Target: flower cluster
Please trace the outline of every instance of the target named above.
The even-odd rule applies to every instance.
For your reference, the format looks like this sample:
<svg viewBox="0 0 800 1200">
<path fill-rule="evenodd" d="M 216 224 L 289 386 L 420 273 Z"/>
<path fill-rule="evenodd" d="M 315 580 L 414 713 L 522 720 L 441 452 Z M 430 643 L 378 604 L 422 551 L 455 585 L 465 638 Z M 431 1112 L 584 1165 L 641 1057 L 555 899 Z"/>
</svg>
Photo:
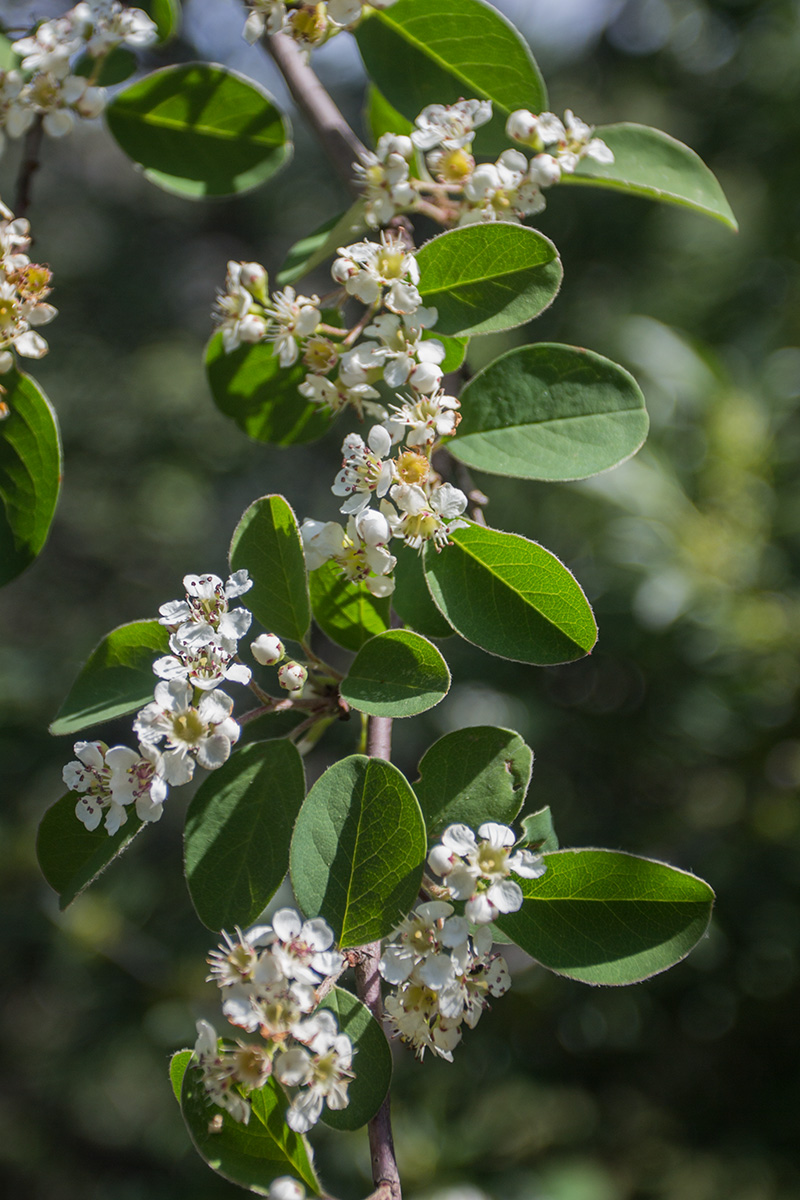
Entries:
<svg viewBox="0 0 800 1200">
<path fill-rule="evenodd" d="M 161 605 L 159 622 L 170 630 L 170 654 L 157 659 L 152 668 L 158 677 L 153 700 L 138 712 L 132 724 L 138 739 L 138 753 L 123 745 L 110 748 L 103 742 L 77 742 L 73 749 L 78 759 L 64 767 L 63 779 L 69 789 L 80 794 L 75 814 L 90 831 L 96 828 L 105 812 L 105 827 L 111 836 L 126 822 L 131 804 L 142 821 L 153 822 L 161 817 L 169 785 L 180 786 L 192 780 L 196 763 L 210 771 L 226 762 L 241 732 L 232 716 L 233 700 L 216 685 L 226 681 L 247 685 L 252 673 L 237 658 L 238 641 L 248 631 L 252 618 L 248 609 L 228 605 L 252 586 L 246 570 L 236 571 L 225 583 L 216 575 L 185 576 L 186 598 Z"/>
<path fill-rule="evenodd" d="M 291 286 L 268 296 L 268 274 L 261 264 L 230 261 L 227 266 L 226 288 L 217 298 L 216 312 L 225 352 L 229 353 L 242 344 L 272 341 L 282 367 L 290 367 L 296 362 L 299 354 L 298 343 L 302 343 L 316 332 L 321 320 L 318 297 L 298 296 Z"/>
<path fill-rule="evenodd" d="M 339 1029 L 333 1013 L 320 1007 L 316 988 L 327 978 L 338 975 L 344 966 L 342 955 L 333 948 L 333 932 L 321 917 L 303 922 L 296 911 L 285 907 L 274 914 L 272 925 L 256 926 L 234 938 L 224 933 L 225 942 L 209 956 L 210 976 L 222 990 L 222 1011 L 231 1024 L 250 1033 L 259 1032 L 263 1043 L 237 1042 L 236 1049 L 220 1049 L 213 1026 L 200 1020 L 195 1055 L 203 1074 L 203 1084 L 211 1100 L 239 1122 L 247 1123 L 251 1110 L 245 1094 L 263 1085 L 272 1073 L 283 1085 L 297 1090 L 287 1113 L 287 1123 L 294 1132 L 305 1133 L 319 1120 L 324 1104 L 333 1109 L 343 1109 L 348 1103 L 347 1087 L 352 1076 L 353 1043 Z"/>
<path fill-rule="evenodd" d="M 250 11 L 243 30 L 243 36 L 248 43 L 253 44 L 267 34 L 282 32 L 292 37 L 303 49 L 308 50 L 322 45 L 331 37 L 345 29 L 351 28 L 360 20 L 365 0 L 247 0 Z M 371 7 L 388 8 L 395 0 L 369 0 Z"/>
<path fill-rule="evenodd" d="M 535 152 L 531 160 L 519 150 L 506 149 L 494 163 L 477 163 L 471 149 L 477 129 L 492 119 L 492 102 L 470 99 L 448 105 L 430 104 L 417 116 L 411 137 L 386 133 L 379 139 L 375 153 L 369 152 L 353 168 L 365 198 L 366 220 L 374 229 L 386 224 L 395 214 L 419 209 L 447 224 L 469 224 L 484 221 L 518 221 L 542 211 L 546 205 L 543 190 L 559 182 L 563 174 L 573 173 L 582 158 L 589 157 L 601 163 L 613 162 L 613 154 L 602 140 L 593 136 L 593 129 L 567 110 L 563 122 L 553 113 L 534 114 L 521 109 L 508 116 L 506 136 Z M 411 179 L 411 164 L 416 149 L 423 156 L 424 168 L 419 179 Z"/>
<path fill-rule="evenodd" d="M 492 955 L 492 937 L 486 928 L 470 936 L 468 920 L 455 914 L 452 905 L 441 901 L 422 903 L 395 931 L 380 960 L 380 972 L 386 981 L 397 988 L 385 998 L 384 1007 L 396 1034 L 411 1045 L 420 1059 L 428 1049 L 440 1057 L 452 1062 L 454 1048 L 460 1042 L 462 1022 L 474 1028 L 491 997 L 501 996 L 509 989 L 510 981 L 505 961 L 500 955 Z"/>
<path fill-rule="evenodd" d="M 11 48 L 21 59 L 19 66 L 0 71 L 0 154 L 4 148 L 5 136 L 20 138 L 40 117 L 45 132 L 51 137 L 60 137 L 72 132 L 75 117 L 92 118 L 99 116 L 105 105 L 105 90 L 95 85 L 103 62 L 111 51 L 123 43 L 138 49 L 148 46 L 157 39 L 157 26 L 142 10 L 125 6 L 116 0 L 83 0 L 59 18 L 40 23 L 32 34 L 13 43 Z M 86 58 L 90 61 L 89 75 L 81 73 Z"/>
<path fill-rule="evenodd" d="M 517 911 L 522 905 L 523 895 L 519 885 L 508 877 L 512 871 L 523 878 L 539 878 L 547 868 L 541 856 L 525 849 L 512 851 L 516 839 L 512 828 L 489 821 L 479 827 L 477 840 L 473 831 L 463 824 L 453 824 L 444 830 L 441 840 L 429 853 L 428 863 L 432 870 L 443 879 L 450 899 L 466 901 L 465 914 L 468 920 L 479 925 L 488 924 L 501 914 Z"/>
<path fill-rule="evenodd" d="M 58 314 L 56 308 L 45 301 L 51 290 L 51 272 L 46 266 L 31 262 L 26 252 L 30 245 L 29 222 L 25 219 L 15 219 L 13 214 L 0 200 L 0 374 L 6 374 L 14 365 L 13 350 L 22 356 L 37 359 L 46 354 L 48 349 L 47 341 L 36 331 L 38 327 L 48 323 Z"/>
</svg>

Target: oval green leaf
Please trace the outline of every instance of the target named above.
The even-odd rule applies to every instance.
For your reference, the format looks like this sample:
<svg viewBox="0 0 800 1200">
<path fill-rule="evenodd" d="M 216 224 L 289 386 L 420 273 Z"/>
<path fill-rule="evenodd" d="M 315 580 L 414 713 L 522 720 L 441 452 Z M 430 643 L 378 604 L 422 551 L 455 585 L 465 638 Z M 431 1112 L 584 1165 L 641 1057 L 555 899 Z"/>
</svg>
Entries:
<svg viewBox="0 0 800 1200">
<path fill-rule="evenodd" d="M 127 623 L 112 631 L 101 640 L 81 670 L 49 729 L 56 736 L 71 734 L 98 723 L 108 721 L 135 711 L 151 701 L 157 681 L 152 669 L 153 660 L 168 652 L 169 631 L 156 620 Z"/>
<path fill-rule="evenodd" d="M 131 809 L 127 822 L 111 837 L 102 824 L 95 831 L 89 831 L 76 815 L 75 810 L 79 796 L 71 790 L 48 809 L 39 825 L 36 846 L 38 860 L 45 879 L 59 895 L 59 906 L 62 911 L 103 872 L 130 844 L 143 827 L 143 823 Z"/>
<path fill-rule="evenodd" d="M 394 577 L 396 586 L 391 598 L 392 607 L 404 623 L 425 636 L 440 638 L 452 636 L 454 631 L 434 603 L 426 583 L 420 554 L 401 545 L 398 550 Z"/>
<path fill-rule="evenodd" d="M 294 822 L 305 797 L 305 778 L 302 758 L 293 743 L 283 738 L 247 744 L 235 751 L 226 763 L 204 780 L 188 807 L 184 836 L 185 873 L 190 896 L 200 920 L 213 931 L 249 925 L 258 917 L 285 878 L 289 865 L 289 852 Z"/>
<path fill-rule="evenodd" d="M 211 339 L 207 348 L 205 362 L 208 381 L 215 404 L 223 414 L 233 419 L 242 431 L 254 440 L 283 446 L 309 442 L 322 436 L 330 426 L 333 416 L 318 405 L 303 398 L 297 389 L 308 373 L 301 362 L 290 368 L 282 368 L 271 344 L 263 343 L 238 347 L 229 353 L 224 350 L 221 334 L 217 333 Z"/>
<path fill-rule="evenodd" d="M 336 1110 L 324 1107 L 321 1119 L 326 1125 L 338 1130 L 353 1130 L 362 1127 L 377 1113 L 389 1089 L 392 1073 L 392 1053 L 381 1027 L 364 1004 L 347 990 L 334 987 L 321 1002 L 320 1007 L 328 1009 L 336 1016 L 340 1032 L 350 1038 L 354 1048 L 353 1068 L 355 1076 L 348 1088 L 349 1103 L 344 1109 Z"/>
<path fill-rule="evenodd" d="M 302 642 L 309 627 L 311 615 L 304 553 L 294 513 L 283 496 L 268 495 L 254 502 L 244 513 L 233 534 L 229 557 L 232 571 L 248 569 L 254 587 L 247 593 L 246 605 L 265 629 L 282 637 Z"/>
<path fill-rule="evenodd" d="M 117 46 L 103 59 L 98 76 L 92 80 L 95 86 L 109 87 L 125 81 L 137 70 L 138 64 L 137 56 L 123 46 Z M 87 78 L 92 77 L 96 68 L 97 61 L 92 55 L 85 53 L 78 61 L 72 69 L 73 74 Z"/>
<path fill-rule="evenodd" d="M 498 727 L 476 726 L 451 732 L 434 743 L 419 762 L 420 777 L 413 786 L 427 825 L 429 839 L 436 839 L 446 826 L 460 821 L 475 830 L 486 820 L 509 825 L 523 805 L 533 766 L 533 753 L 518 733 Z"/>
<path fill-rule="evenodd" d="M 557 344 L 539 344 L 513 349 L 489 364 L 468 383 L 461 395 L 461 420 L 457 436 L 448 445 L 450 452 L 467 466 L 494 474 L 538 480 L 571 480 L 585 478 L 616 465 L 635 454 L 645 440 L 649 424 L 643 396 L 633 377 L 623 368 L 594 352 Z"/>
<path fill-rule="evenodd" d="M 493 119 L 479 130 L 475 144 L 479 154 L 496 155 L 509 147 L 504 127 L 510 112 L 523 107 L 539 113 L 548 107 L 545 84 L 528 46 L 514 26 L 495 9 L 479 0 L 399 0 L 384 10 L 372 12 L 359 26 L 355 35 L 367 72 L 391 105 L 411 122 L 429 104 L 450 104 L 462 98 L 490 99 L 493 106 Z"/>
<path fill-rule="evenodd" d="M 0 397 L 9 410 L 7 416 L 0 420 L 0 586 L 13 580 L 32 563 L 44 546 L 56 507 L 61 482 L 62 462 L 60 439 L 55 414 L 44 394 L 32 378 L 13 369 L 1 378 L 5 391 Z"/>
<path fill-rule="evenodd" d="M 246 78 L 218 65 L 191 63 L 159 69 L 119 92 L 106 109 L 106 119 L 111 132 L 121 149 L 144 170 L 145 177 L 161 188 L 189 200 L 240 193 L 260 185 L 284 165 L 291 155 L 289 122 L 265 90 Z"/>
<path fill-rule="evenodd" d="M 295 282 L 334 255 L 339 247 L 359 238 L 366 229 L 364 200 L 357 200 L 345 213 L 332 217 L 313 232 L 303 237 L 291 247 L 276 280 L 278 286 L 282 288 Z"/>
<path fill-rule="evenodd" d="M 425 824 L 416 797 L 399 769 L 380 759 L 356 755 L 341 760 L 328 769 L 311 789 L 297 819 L 291 850 L 290 871 L 296 900 L 307 917 L 321 915 L 333 928 L 341 946 L 360 946 L 388 935 L 413 906 L 420 886 L 426 850 Z"/>
<path fill-rule="evenodd" d="M 496 222 L 453 229 L 437 236 L 421 247 L 417 254 L 420 276 L 419 290 L 425 304 L 436 306 L 439 314 L 435 332 L 453 336 L 485 334 L 510 329 L 532 320 L 552 302 L 561 285 L 562 267 L 554 244 L 534 229 L 506 222 Z"/>
<path fill-rule="evenodd" d="M 550 806 L 545 807 L 530 814 L 523 818 L 521 822 L 522 833 L 519 841 L 524 845 L 543 852 L 559 850 L 559 841 L 554 826 Z"/>
<path fill-rule="evenodd" d="M 426 711 L 442 701 L 450 686 L 450 674 L 445 661 L 435 646 L 414 631 L 395 629 L 382 633 L 363 644 L 341 685 L 341 694 L 351 707 L 372 716 L 407 717 Z"/>
<path fill-rule="evenodd" d="M 467 640 L 500 657 L 542 666 L 574 660 L 591 651 L 597 639 L 597 629 L 590 605 L 575 578 L 559 560 L 542 546 L 518 535 L 472 524 L 453 533 L 451 543 L 439 555 L 429 546 L 424 555 L 425 576 L 433 598 L 453 628 Z"/>
<path fill-rule="evenodd" d="M 617 986 L 638 982 L 666 969 L 683 959 L 708 929 L 714 897 L 712 889 L 700 878 L 669 865 L 616 851 L 585 849 L 559 851 L 545 855 L 548 869 L 538 880 L 518 880 L 525 898 L 520 911 L 502 916 L 496 922 L 499 928 L 549 970 L 589 984 Z"/>
<path fill-rule="evenodd" d="M 357 651 L 370 639 L 388 629 L 390 625 L 390 600 L 373 596 L 364 582 L 354 583 L 345 577 L 335 563 L 329 562 L 309 574 L 309 584 L 313 617 L 319 627 L 332 641 L 348 650 Z"/>
<path fill-rule="evenodd" d="M 606 187 L 689 208 L 719 220 L 734 231 L 738 230 L 736 219 L 717 179 L 697 154 L 687 146 L 658 129 L 632 123 L 597 127 L 596 133 L 614 153 L 614 163 L 601 164 L 588 157 L 580 161 L 574 174 L 563 174 L 561 182 Z"/>
<path fill-rule="evenodd" d="M 251 1114 L 248 1124 L 237 1123 L 222 1109 L 211 1102 L 202 1084 L 200 1072 L 190 1060 L 184 1068 L 181 1083 L 181 1110 L 193 1144 L 206 1163 L 221 1176 L 260 1195 L 266 1195 L 275 1178 L 288 1175 L 300 1180 L 313 1195 L 320 1195 L 320 1185 L 313 1168 L 311 1151 L 304 1137 L 291 1131 L 284 1120 L 289 1102 L 274 1077 L 270 1077 L 262 1088 L 250 1094 Z M 173 1077 L 174 1088 L 182 1065 L 180 1061 L 175 1066 Z M 210 1122 L 219 1115 L 222 1128 L 210 1128 Z"/>
</svg>

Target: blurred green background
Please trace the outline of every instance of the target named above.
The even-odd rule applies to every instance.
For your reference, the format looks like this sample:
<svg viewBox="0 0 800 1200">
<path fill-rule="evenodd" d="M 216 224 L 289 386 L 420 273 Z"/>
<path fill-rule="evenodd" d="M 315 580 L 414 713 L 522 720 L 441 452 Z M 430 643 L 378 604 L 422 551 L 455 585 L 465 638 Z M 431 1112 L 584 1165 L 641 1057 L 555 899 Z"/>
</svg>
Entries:
<svg viewBox="0 0 800 1200">
<path fill-rule="evenodd" d="M 798 1072 L 798 944 L 800 940 L 800 730 L 796 708 L 800 651 L 800 268 L 800 9 L 794 0 L 511 0 L 499 6 L 526 31 L 550 85 L 552 106 L 596 123 L 628 119 L 658 126 L 693 146 L 719 175 L 742 226 L 738 236 L 692 213 L 589 189 L 554 189 L 538 225 L 562 250 L 566 284 L 553 307 L 518 337 L 584 345 L 627 364 L 644 386 L 654 429 L 645 450 L 622 468 L 583 484 L 542 486 L 483 478 L 490 522 L 540 539 L 575 571 L 596 607 L 601 642 L 590 660 L 544 671 L 491 659 L 454 638 L 444 648 L 455 677 L 450 697 L 425 718 L 396 723 L 396 759 L 413 780 L 419 755 L 444 730 L 485 722 L 518 727 L 537 753 L 529 804 L 551 804 L 562 844 L 608 846 L 664 859 L 706 877 L 719 893 L 711 934 L 684 964 L 646 984 L 623 990 L 591 990 L 515 960 L 515 987 L 464 1041 L 453 1065 L 397 1052 L 395 1114 L 399 1160 L 410 1200 L 785 1200 L 800 1196 Z M 217 990 L 203 981 L 213 936 L 195 919 L 180 876 L 184 789 L 170 800 L 164 819 L 64 915 L 37 870 L 33 837 L 43 810 L 63 793 L 60 772 L 72 749 L 45 731 L 78 667 L 103 633 L 180 595 L 184 572 L 224 571 L 228 537 L 242 509 L 264 491 L 284 491 L 301 516 L 335 517 L 328 485 L 343 430 L 309 450 L 282 451 L 250 443 L 211 406 L 200 359 L 227 258 L 257 259 L 276 272 L 291 241 L 345 206 L 345 195 L 299 121 L 294 163 L 265 189 L 230 203 L 192 205 L 163 195 L 135 174 L 98 125 L 47 147 L 31 210 L 38 257 L 54 268 L 59 316 L 48 332 L 52 352 L 34 371 L 59 411 L 67 470 L 54 530 L 39 562 L 0 596 L 5 633 L 0 647 L 3 789 L 0 853 L 4 895 L 0 1151 L 5 1194 L 26 1200 L 215 1200 L 242 1194 L 208 1170 L 191 1148 L 165 1076 L 169 1052 L 192 1041 L 197 1017 L 217 1018 Z M 228 62 L 285 95 L 262 51 L 244 45 L 236 0 L 189 0 L 183 39 L 169 54 Z M 315 1140 L 328 1187 L 343 1200 L 358 1200 L 369 1192 L 366 1136 L 319 1133 Z M 358 122 L 363 84 L 354 47 L 342 37 L 320 53 L 317 67 L 347 113 Z M 354 727 L 341 726 L 308 764 L 312 778 L 351 744 Z M 6 25 L 64 6 L 1 1 Z M 19 147 L 0 161 L 0 193 L 12 200 Z M 508 338 L 473 342 L 474 368 L 514 343 Z M 111 742 L 129 737 L 124 721 L 103 734 Z"/>
</svg>

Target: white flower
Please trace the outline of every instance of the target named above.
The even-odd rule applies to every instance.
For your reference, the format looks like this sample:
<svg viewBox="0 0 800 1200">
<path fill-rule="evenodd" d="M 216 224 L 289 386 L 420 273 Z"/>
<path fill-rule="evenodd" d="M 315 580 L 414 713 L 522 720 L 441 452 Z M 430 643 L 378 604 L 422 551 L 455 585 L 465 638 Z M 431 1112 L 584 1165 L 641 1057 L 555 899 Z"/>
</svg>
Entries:
<svg viewBox="0 0 800 1200">
<path fill-rule="evenodd" d="M 247 1124 L 250 1116 L 250 1105 L 235 1089 L 237 1066 L 234 1056 L 230 1053 L 219 1049 L 215 1029 L 209 1022 L 201 1020 L 196 1023 L 198 1036 L 194 1050 L 194 1057 L 202 1072 L 203 1087 L 213 1102 L 220 1107 L 224 1108 L 236 1122 Z"/>
<path fill-rule="evenodd" d="M 448 483 L 434 488 L 429 497 L 420 485 L 403 483 L 394 485 L 390 491 L 391 499 L 400 511 L 399 517 L 386 500 L 382 502 L 381 510 L 387 518 L 394 537 L 402 537 L 410 548 L 420 549 L 426 541 L 432 541 L 438 551 L 448 543 L 450 534 L 456 529 L 466 527 L 466 523 L 457 519 L 467 508 L 467 496 L 462 492 Z"/>
<path fill-rule="evenodd" d="M 273 293 L 271 302 L 263 307 L 270 320 L 265 337 L 274 343 L 273 352 L 278 355 L 281 367 L 289 367 L 295 363 L 299 355 L 298 340 L 314 335 L 321 320 L 318 297 L 297 296 L 292 287 L 287 287 L 281 291 Z"/>
<path fill-rule="evenodd" d="M 524 849 L 511 853 L 516 838 L 509 826 L 489 822 L 479 826 L 477 840 L 473 831 L 463 824 L 450 825 L 442 834 L 441 843 L 432 849 L 428 857 L 429 867 L 444 879 L 450 896 L 457 900 L 466 900 L 465 915 L 476 924 L 488 924 L 500 914 L 517 911 L 522 906 L 523 896 L 518 884 L 508 878 L 512 871 L 523 878 L 539 878 L 547 868 L 541 856 Z"/>
<path fill-rule="evenodd" d="M 442 390 L 436 390 L 431 394 L 411 399 L 399 406 L 392 406 L 390 415 L 385 425 L 395 443 L 404 439 L 409 447 L 430 446 L 441 438 L 454 435 L 461 418 L 459 410 L 460 404 L 458 399 L 448 395 Z"/>
<path fill-rule="evenodd" d="M 194 687 L 207 691 L 226 681 L 247 685 L 252 676 L 249 668 L 235 661 L 235 653 L 227 649 L 214 638 L 200 644 L 185 641 L 176 634 L 171 634 L 169 645 L 174 654 L 157 659 L 153 664 L 153 672 L 165 680 L 178 679 L 190 682 Z"/>
<path fill-rule="evenodd" d="M 258 636 L 251 644 L 250 649 L 253 656 L 261 665 L 268 666 L 277 664 L 285 655 L 285 647 L 277 635 L 264 633 Z"/>
<path fill-rule="evenodd" d="M 321 917 L 302 921 L 298 913 L 290 908 L 282 908 L 274 914 L 272 923 L 275 939 L 271 944 L 271 952 L 285 974 L 290 978 L 315 985 L 320 982 L 320 977 L 336 974 L 342 967 L 342 956 L 338 951 L 331 949 L 334 943 L 334 932 Z"/>
<path fill-rule="evenodd" d="M 353 582 L 365 581 L 372 594 L 380 597 L 390 594 L 394 588 L 394 580 L 389 578 L 397 560 L 385 549 L 392 535 L 390 523 L 383 514 L 367 508 L 360 513 L 350 517 L 346 531 L 335 522 L 323 523 L 307 519 L 300 528 L 308 570 L 314 570 L 331 560 L 337 564 L 346 578 Z"/>
<path fill-rule="evenodd" d="M 245 40 L 252 45 L 267 33 L 272 34 L 279 31 L 284 27 L 286 20 L 286 8 L 282 0 L 247 0 L 252 10 L 246 21 L 243 33 Z"/>
<path fill-rule="evenodd" d="M 278 681 L 280 686 L 290 692 L 297 692 L 301 691 L 308 677 L 308 671 L 305 666 L 292 660 L 288 660 L 278 668 Z"/>
<path fill-rule="evenodd" d="M 218 295 L 215 306 L 215 314 L 223 340 L 223 348 L 228 354 L 242 344 L 253 344 L 261 341 L 267 336 L 268 318 L 263 307 L 265 296 L 267 273 L 259 264 L 231 261 L 227 263 L 226 290 Z"/>
<path fill-rule="evenodd" d="M 324 1104 L 335 1111 L 346 1107 L 349 1101 L 347 1089 L 352 1076 L 352 1043 L 346 1035 L 339 1033 L 335 1018 L 328 1011 L 322 1011 L 306 1022 L 305 1037 L 313 1053 L 299 1047 L 282 1052 L 275 1061 L 275 1074 L 285 1085 L 303 1089 L 293 1101 L 286 1115 L 287 1124 L 294 1132 L 305 1133 L 319 1120 Z M 295 1038 L 304 1034 L 296 1030 Z"/>
<path fill-rule="evenodd" d="M 270 1186 L 267 1196 L 267 1200 L 305 1200 L 306 1190 L 302 1184 L 289 1176 L 282 1176 L 275 1179 Z"/>
<path fill-rule="evenodd" d="M 133 723 L 133 727 L 143 744 L 156 745 L 166 738 L 163 754 L 163 769 L 166 780 L 175 785 L 187 783 L 192 778 L 195 759 L 207 770 L 217 769 L 229 758 L 232 746 L 240 737 L 240 727 L 231 716 L 233 701 L 223 691 L 207 691 L 196 708 L 193 704 L 193 688 L 181 679 L 167 681 L 163 680 L 156 685 L 153 701 L 140 711 Z"/>
<path fill-rule="evenodd" d="M 203 646 L 209 641 L 216 641 L 225 652 L 235 653 L 238 641 L 249 629 L 253 615 L 245 608 L 229 609 L 229 600 L 236 598 L 251 588 L 252 583 L 246 570 L 238 570 L 225 583 L 216 575 L 186 575 L 183 580 L 186 591 L 185 601 L 169 601 L 159 608 L 159 622 L 174 631 L 182 641 L 195 646 Z"/>
<path fill-rule="evenodd" d="M 383 231 L 379 243 L 365 241 L 340 248 L 331 269 L 333 279 L 364 304 L 371 305 L 378 301 L 384 287 L 388 289 L 383 299 L 384 306 L 396 313 L 412 313 L 421 305 L 421 298 L 416 286 L 419 281 L 419 268 L 414 254 L 409 250 L 401 236 Z"/>
<path fill-rule="evenodd" d="M 409 978 L 414 968 L 419 968 L 422 981 L 433 990 L 438 990 L 455 972 L 450 952 L 452 948 L 466 941 L 469 927 L 465 918 L 452 915 L 454 911 L 452 905 L 439 901 L 433 901 L 419 905 L 415 912 L 404 919 L 392 935 L 393 942 L 385 948 L 379 966 L 381 975 L 391 984 L 400 984 Z"/>
<path fill-rule="evenodd" d="M 390 460 L 384 461 L 383 457 L 391 449 L 391 436 L 383 426 L 375 425 L 368 435 L 369 451 L 360 435 L 349 434 L 342 445 L 343 465 L 331 489 L 334 495 L 347 497 L 339 510 L 347 514 L 360 512 L 367 507 L 373 494 L 383 497 L 392 482 L 392 465 Z"/>
<path fill-rule="evenodd" d="M 321 375 L 311 374 L 298 387 L 299 393 L 307 399 L 336 413 L 351 405 L 362 420 L 366 411 L 380 419 L 385 419 L 386 411 L 382 405 L 374 403 L 381 395 L 374 387 L 365 383 L 352 386 L 345 385 L 341 379 L 333 381 Z"/>
<path fill-rule="evenodd" d="M 492 113 L 491 101 L 461 100 L 450 106 L 435 104 L 427 106 L 415 120 L 417 129 L 410 135 L 414 145 L 425 152 L 440 146 L 446 151 L 461 150 L 472 142 L 476 129 L 491 119 Z"/>
<path fill-rule="evenodd" d="M 409 179 L 409 160 L 413 154 L 414 148 L 410 138 L 386 132 L 378 141 L 374 154 L 368 151 L 363 154 L 361 161 L 353 164 L 353 170 L 365 196 L 365 220 L 372 229 L 387 224 L 396 213 L 413 206 L 416 199 L 416 193 Z"/>
<path fill-rule="evenodd" d="M 90 831 L 97 828 L 104 812 L 104 824 L 109 835 L 115 834 L 127 821 L 127 807 L 133 803 L 141 820 L 152 822 L 160 818 L 168 790 L 163 774 L 163 766 L 160 754 L 150 747 L 142 746 L 140 755 L 124 745 L 110 748 L 103 742 L 77 742 L 73 748 L 78 760 L 64 766 L 63 779 L 68 788 L 82 795 L 76 806 L 76 815 Z"/>
</svg>

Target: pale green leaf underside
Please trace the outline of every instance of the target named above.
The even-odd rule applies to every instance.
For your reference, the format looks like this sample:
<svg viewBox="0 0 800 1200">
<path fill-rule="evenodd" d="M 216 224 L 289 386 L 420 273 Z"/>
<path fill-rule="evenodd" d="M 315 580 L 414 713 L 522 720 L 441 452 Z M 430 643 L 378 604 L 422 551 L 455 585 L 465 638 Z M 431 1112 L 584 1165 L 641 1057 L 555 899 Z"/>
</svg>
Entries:
<svg viewBox="0 0 800 1200">
<path fill-rule="evenodd" d="M 735 231 L 739 226 L 716 177 L 693 150 L 660 130 L 632 123 L 597 127 L 596 135 L 604 140 L 614 154 L 614 163 L 602 164 L 588 157 L 581 160 L 574 174 L 562 176 L 562 183 L 602 186 L 637 194 L 651 199 L 685 206 L 717 219 Z"/>
<path fill-rule="evenodd" d="M 295 515 L 283 496 L 271 495 L 258 499 L 245 511 L 233 535 L 230 548 L 230 564 L 233 571 L 247 568 L 254 585 L 244 596 L 243 603 L 266 630 L 284 638 L 302 641 L 310 624 L 310 605 L 304 555 Z"/>
<path fill-rule="evenodd" d="M 353 707 L 371 716 L 404 717 L 416 715 L 433 707 L 443 699 L 450 687 L 450 674 L 445 661 L 435 646 L 418 634 L 409 630 L 387 630 L 365 643 L 358 653 L 341 685 L 341 696 Z"/>
<path fill-rule="evenodd" d="M 307 916 L 323 916 L 332 927 L 339 945 L 359 946 L 388 935 L 413 905 L 418 892 L 426 849 L 425 825 L 415 795 L 398 768 L 380 759 L 357 755 L 341 760 L 328 769 L 311 789 L 297 819 L 291 850 L 291 880 L 298 903 Z"/>
<path fill-rule="evenodd" d="M 633 377 L 615 363 L 590 351 L 564 345 L 544 343 L 513 349 L 488 365 L 467 384 L 461 395 L 462 420 L 457 435 L 448 446 L 453 455 L 468 466 L 495 474 L 539 480 L 569 480 L 585 478 L 616 465 L 637 452 L 647 435 L 648 421 L 644 398 Z"/>
<path fill-rule="evenodd" d="M 2 376 L 4 391 L 2 398 L 9 411 L 7 416 L 0 420 L 0 585 L 8 583 L 29 566 L 39 554 L 46 540 L 56 507 L 61 481 L 62 459 L 59 433 L 55 415 L 46 397 L 32 378 L 14 370 Z"/>
<path fill-rule="evenodd" d="M 169 636 L 167 629 L 156 620 L 133 622 L 119 627 L 104 637 L 92 653 L 80 672 L 50 727 L 50 732 L 57 736 L 70 734 L 101 722 L 108 721 L 138 710 L 152 699 L 157 680 L 151 667 L 156 658 L 167 653 Z"/>
<path fill-rule="evenodd" d="M 509 145 L 504 129 L 509 112 L 524 107 L 538 113 L 547 108 L 547 95 L 543 79 L 527 45 L 513 25 L 495 9 L 477 0 L 398 0 L 395 4 L 370 16 L 356 30 L 356 39 L 368 73 L 390 104 L 411 122 L 429 104 L 451 104 L 462 98 L 491 99 L 494 116 L 489 124 L 479 129 L 475 144 L 478 155 L 498 154 Z"/>
<path fill-rule="evenodd" d="M 665 864 L 615 851 L 590 849 L 559 851 L 545 855 L 548 870 L 537 880 L 519 880 L 525 899 L 520 911 L 497 918 L 497 926 L 543 965 L 556 972 L 590 984 L 621 985 L 637 982 L 672 966 L 686 956 L 706 931 L 715 894 L 702 879 Z"/>
<path fill-rule="evenodd" d="M 488 652 L 511 660 L 547 665 L 570 661 L 591 651 L 598 634 L 590 606 L 576 579 L 548 550 L 523 537 L 473 524 L 453 532 L 451 544 L 438 554 L 429 548 L 425 553 L 424 568 L 431 595 L 452 626 L 462 636 Z"/>
<path fill-rule="evenodd" d="M 261 184 L 287 162 L 291 154 L 288 121 L 265 90 L 247 78 L 215 64 L 192 63 L 165 67 L 144 77 L 117 94 L 105 111 L 109 129 L 122 150 L 143 168 L 147 178 L 164 189 L 189 199 L 240 193 Z"/>
<path fill-rule="evenodd" d="M 515 327 L 532 320 L 552 302 L 560 287 L 562 270 L 555 245 L 537 231 L 512 223 L 497 222 L 466 226 L 440 234 L 421 247 L 417 255 L 420 272 L 419 290 L 425 304 L 438 309 L 436 332 L 457 336 L 485 334 Z"/>
</svg>

